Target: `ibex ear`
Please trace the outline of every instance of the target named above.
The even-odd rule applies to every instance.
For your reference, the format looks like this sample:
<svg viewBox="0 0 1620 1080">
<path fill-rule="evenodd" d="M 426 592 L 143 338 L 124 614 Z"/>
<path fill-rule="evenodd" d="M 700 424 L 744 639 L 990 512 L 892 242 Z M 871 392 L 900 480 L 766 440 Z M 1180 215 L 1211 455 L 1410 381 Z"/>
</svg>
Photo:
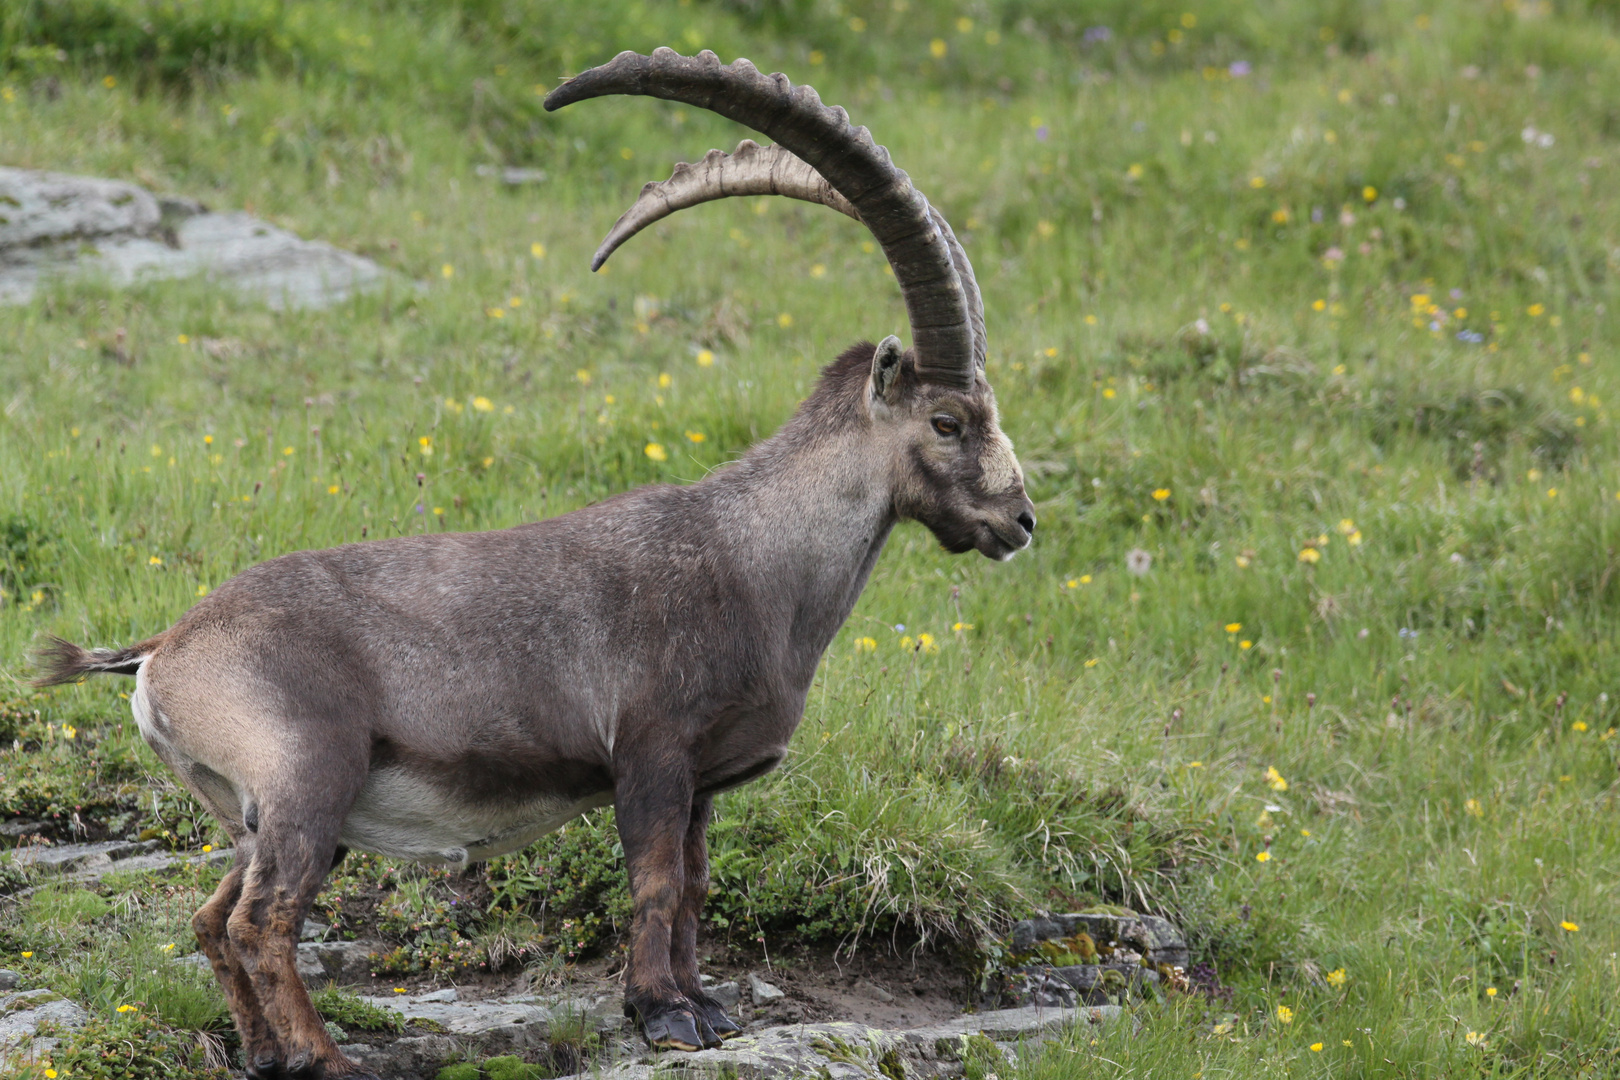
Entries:
<svg viewBox="0 0 1620 1080">
<path fill-rule="evenodd" d="M 886 336 L 876 347 L 872 361 L 872 390 L 874 398 L 892 403 L 892 393 L 898 382 L 903 351 L 900 341 L 895 335 Z"/>
</svg>

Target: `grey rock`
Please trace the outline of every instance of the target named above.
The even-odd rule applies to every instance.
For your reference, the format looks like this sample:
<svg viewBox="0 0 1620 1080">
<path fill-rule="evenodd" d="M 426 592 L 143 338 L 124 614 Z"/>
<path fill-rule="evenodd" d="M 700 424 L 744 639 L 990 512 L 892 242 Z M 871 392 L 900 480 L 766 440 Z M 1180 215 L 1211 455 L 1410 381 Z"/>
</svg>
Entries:
<svg viewBox="0 0 1620 1080">
<path fill-rule="evenodd" d="M 364 1044 L 348 1044 L 343 1047 L 345 1054 L 381 1076 L 403 1080 L 407 1077 L 432 1078 L 439 1067 L 458 1054 L 458 1041 L 449 1035 L 430 1034 L 423 1036 L 402 1038 L 379 1048 Z"/>
<path fill-rule="evenodd" d="M 8 969 L 0 969 L 0 991 L 8 991 L 16 989 L 20 984 L 22 980 L 22 976 L 18 972 Z"/>
<path fill-rule="evenodd" d="M 414 1000 L 425 1003 L 440 1002 L 456 1002 L 459 998 L 459 992 L 453 987 L 419 995 Z"/>
<path fill-rule="evenodd" d="M 143 235 L 157 228 L 162 220 L 162 209 L 152 194 L 133 184 L 114 180 L 5 168 L 0 170 L 0 248 L 26 248 L 67 241 L 122 235 Z"/>
<path fill-rule="evenodd" d="M 50 279 L 67 276 L 99 277 L 118 287 L 147 281 L 199 276 L 227 283 L 238 291 L 264 299 L 273 307 L 321 307 L 383 283 L 390 275 L 372 261 L 318 241 L 308 241 L 242 212 L 211 213 L 194 201 L 178 197 L 157 198 L 137 186 L 118 181 L 0 167 L 0 303 L 25 303 Z"/>
<path fill-rule="evenodd" d="M 0 837 L 11 838 L 17 838 L 36 833 L 45 826 L 45 822 L 33 821 L 12 821 L 0 825 Z"/>
<path fill-rule="evenodd" d="M 39 1026 L 46 1022 L 71 1030 L 81 1028 L 88 1019 L 88 1014 L 78 1005 L 47 989 L 38 989 L 0 995 L 0 1067 L 9 1068 L 49 1051 L 55 1044 L 54 1040 L 39 1038 Z"/>
<path fill-rule="evenodd" d="M 1066 936 L 1061 930 L 1058 924 L 1049 918 L 1037 917 L 1016 923 L 1011 933 L 1011 943 L 1015 951 L 1021 953 L 1030 951 L 1041 941 L 1057 939 Z"/>
<path fill-rule="evenodd" d="M 758 1006 L 771 1004 L 786 997 L 786 993 L 777 987 L 761 978 L 758 974 L 750 972 L 748 976 L 748 981 L 753 1003 Z"/>
<path fill-rule="evenodd" d="M 306 919 L 302 926 L 300 936 L 301 941 L 309 942 L 321 940 L 330 929 L 328 925 L 317 922 L 313 920 Z"/>
<path fill-rule="evenodd" d="M 116 840 L 91 843 L 20 847 L 9 854 L 16 865 L 48 873 L 62 873 L 109 869 L 116 862 L 147 854 L 162 846 L 159 841 L 134 842 Z"/>
<path fill-rule="evenodd" d="M 372 955 L 384 946 L 376 941 L 300 942 L 297 948 L 297 967 L 299 974 L 306 982 L 321 984 L 329 981 L 344 985 L 359 984 L 369 981 Z"/>
<path fill-rule="evenodd" d="M 1164 964 L 1172 968 L 1186 969 L 1189 965 L 1190 955 L 1186 940 L 1180 929 L 1168 920 L 1158 916 L 1144 915 L 1132 920 L 1122 920 L 1120 940 L 1138 949 L 1154 967 Z"/>
<path fill-rule="evenodd" d="M 708 993 L 718 1002 L 722 1009 L 730 1011 L 735 1009 L 740 1005 L 741 991 L 739 984 L 735 981 L 728 981 L 706 987 Z"/>
<path fill-rule="evenodd" d="M 418 996 L 366 996 L 361 999 L 377 1007 L 393 1011 L 408 1021 L 426 1020 L 455 1035 L 486 1035 L 503 1030 L 509 1037 L 514 1033 L 507 1029 L 533 1027 L 535 1044 L 545 1039 L 554 1016 L 553 1009 L 543 1005 L 499 1000 L 476 1002 L 446 1001 L 434 994 Z"/>
<path fill-rule="evenodd" d="M 894 995 L 883 987 L 869 980 L 861 979 L 854 983 L 851 990 L 864 996 L 886 1004 L 891 1003 L 895 1000 Z"/>
</svg>

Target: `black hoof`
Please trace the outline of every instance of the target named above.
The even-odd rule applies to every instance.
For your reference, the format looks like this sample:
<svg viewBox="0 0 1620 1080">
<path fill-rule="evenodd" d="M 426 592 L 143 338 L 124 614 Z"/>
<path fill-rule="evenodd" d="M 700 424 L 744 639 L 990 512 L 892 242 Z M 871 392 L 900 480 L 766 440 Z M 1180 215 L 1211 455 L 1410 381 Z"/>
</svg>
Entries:
<svg viewBox="0 0 1620 1080">
<path fill-rule="evenodd" d="M 693 1000 L 698 1008 L 700 1017 L 719 1040 L 727 1040 L 743 1033 L 743 1028 L 726 1014 L 718 1002 L 706 996 Z"/>
<path fill-rule="evenodd" d="M 650 1045 L 656 1048 L 673 1049 L 691 1052 L 705 1048 L 705 1042 L 695 1015 L 689 1008 L 682 1006 L 667 1006 L 650 1015 L 638 1012 L 643 1032 Z M 714 1039 L 714 1045 L 718 1045 L 718 1039 Z"/>
</svg>

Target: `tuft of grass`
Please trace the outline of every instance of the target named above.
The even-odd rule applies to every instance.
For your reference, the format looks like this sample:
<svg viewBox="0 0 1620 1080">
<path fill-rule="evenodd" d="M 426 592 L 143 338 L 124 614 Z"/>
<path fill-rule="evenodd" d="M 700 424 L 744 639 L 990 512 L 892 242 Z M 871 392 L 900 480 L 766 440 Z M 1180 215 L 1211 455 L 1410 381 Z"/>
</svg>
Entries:
<svg viewBox="0 0 1620 1080">
<path fill-rule="evenodd" d="M 311 994 L 311 1000 L 322 1017 L 345 1028 L 398 1034 L 404 1031 L 404 1024 L 398 1013 L 369 1004 L 352 992 L 329 984 Z"/>
</svg>

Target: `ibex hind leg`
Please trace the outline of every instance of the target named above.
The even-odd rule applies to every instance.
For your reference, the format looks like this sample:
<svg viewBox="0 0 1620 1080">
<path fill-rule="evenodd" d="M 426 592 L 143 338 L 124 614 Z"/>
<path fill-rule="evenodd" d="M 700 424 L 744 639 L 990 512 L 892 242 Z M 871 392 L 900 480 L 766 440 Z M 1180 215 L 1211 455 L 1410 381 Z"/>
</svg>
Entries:
<svg viewBox="0 0 1620 1080">
<path fill-rule="evenodd" d="M 194 916 L 192 926 L 202 952 L 207 958 L 223 992 L 229 1010 L 241 1038 L 247 1060 L 279 1060 L 282 1055 L 240 956 L 229 940 L 227 922 L 241 895 L 243 875 L 252 858 L 253 846 L 251 834 L 233 836 L 236 861 L 209 899 Z"/>
<path fill-rule="evenodd" d="M 338 835 L 364 774 L 347 783 L 332 776 L 294 775 L 288 770 L 288 790 L 257 793 L 258 824 L 252 859 L 242 877 L 240 895 L 227 921 L 228 939 L 237 952 L 275 1040 L 275 1048 L 248 1060 L 249 1077 L 321 1080 L 340 1077 L 375 1078 L 366 1068 L 347 1058 L 330 1037 L 296 970 L 296 948 L 302 924 L 339 851 Z"/>
</svg>

